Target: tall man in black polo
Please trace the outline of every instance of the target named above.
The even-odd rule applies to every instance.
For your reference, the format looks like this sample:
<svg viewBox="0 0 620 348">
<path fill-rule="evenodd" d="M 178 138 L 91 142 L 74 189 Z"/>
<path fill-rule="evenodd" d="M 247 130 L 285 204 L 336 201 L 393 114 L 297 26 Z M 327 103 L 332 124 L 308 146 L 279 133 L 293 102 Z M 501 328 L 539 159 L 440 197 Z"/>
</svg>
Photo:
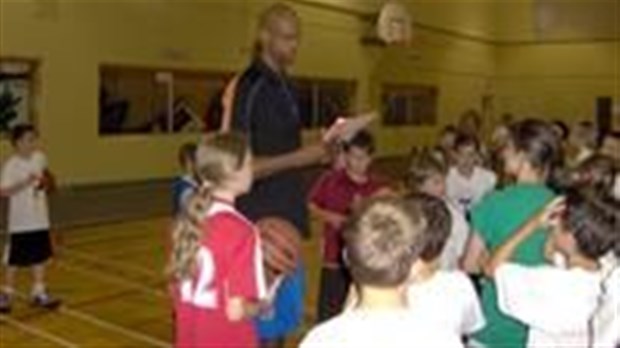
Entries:
<svg viewBox="0 0 620 348">
<path fill-rule="evenodd" d="M 292 223 L 304 236 L 308 236 L 308 226 L 306 204 L 299 168 L 318 162 L 325 152 L 324 144 L 302 147 L 302 122 L 294 90 L 287 76 L 287 69 L 294 63 L 299 39 L 299 19 L 293 9 L 281 4 L 276 4 L 267 9 L 259 20 L 258 49 L 254 60 L 237 80 L 232 108 L 232 129 L 241 131 L 248 135 L 255 160 L 255 182 L 250 193 L 238 201 L 241 210 L 253 221 L 270 216 L 283 218 Z M 283 347 L 285 336 L 293 332 L 299 324 L 303 315 L 303 274 L 300 269 L 293 275 L 285 278 L 277 294 L 274 307 L 274 317 L 270 320 L 260 321 L 257 326 L 263 347 Z"/>
<path fill-rule="evenodd" d="M 262 15 L 259 27 L 259 48 L 255 59 L 239 78 L 237 82 L 232 115 L 232 129 L 241 131 L 249 135 L 252 150 L 255 157 L 255 172 L 257 179 L 250 194 L 242 198 L 239 203 L 242 211 L 255 221 L 265 216 L 277 216 L 290 220 L 306 237 L 308 232 L 305 196 L 303 196 L 301 177 L 298 168 L 317 162 L 324 153 L 323 144 L 302 148 L 302 121 L 294 90 L 287 76 L 287 69 L 294 63 L 299 39 L 299 21 L 295 12 L 284 5 L 273 5 Z"/>
</svg>

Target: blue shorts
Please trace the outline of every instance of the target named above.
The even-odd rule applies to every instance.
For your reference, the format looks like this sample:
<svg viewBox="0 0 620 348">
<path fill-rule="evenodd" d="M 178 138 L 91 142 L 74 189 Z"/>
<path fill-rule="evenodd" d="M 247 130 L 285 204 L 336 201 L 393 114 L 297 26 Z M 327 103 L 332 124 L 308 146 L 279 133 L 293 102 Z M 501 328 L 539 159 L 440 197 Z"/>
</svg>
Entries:
<svg viewBox="0 0 620 348">
<path fill-rule="evenodd" d="M 300 325 L 303 319 L 304 301 L 304 287 L 305 283 L 303 266 L 300 264 L 295 272 L 291 275 L 285 278 L 280 285 L 273 304 L 273 310 L 269 315 L 260 317 L 255 320 L 255 323 L 258 335 L 261 340 L 271 340 L 285 337 L 295 331 Z"/>
</svg>

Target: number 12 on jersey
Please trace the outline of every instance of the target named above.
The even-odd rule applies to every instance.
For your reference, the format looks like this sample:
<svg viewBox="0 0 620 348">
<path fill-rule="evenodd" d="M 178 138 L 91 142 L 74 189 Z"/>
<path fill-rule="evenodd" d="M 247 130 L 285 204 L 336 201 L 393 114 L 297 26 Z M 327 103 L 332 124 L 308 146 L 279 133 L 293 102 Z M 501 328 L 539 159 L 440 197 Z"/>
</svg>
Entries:
<svg viewBox="0 0 620 348">
<path fill-rule="evenodd" d="M 198 274 L 197 279 L 188 279 L 181 282 L 180 292 L 181 294 L 181 299 L 183 302 L 190 303 L 198 307 L 212 309 L 217 308 L 217 292 L 213 287 L 213 283 L 215 275 L 215 264 L 212 254 L 207 248 L 201 247 L 198 252 L 197 256 Z"/>
</svg>

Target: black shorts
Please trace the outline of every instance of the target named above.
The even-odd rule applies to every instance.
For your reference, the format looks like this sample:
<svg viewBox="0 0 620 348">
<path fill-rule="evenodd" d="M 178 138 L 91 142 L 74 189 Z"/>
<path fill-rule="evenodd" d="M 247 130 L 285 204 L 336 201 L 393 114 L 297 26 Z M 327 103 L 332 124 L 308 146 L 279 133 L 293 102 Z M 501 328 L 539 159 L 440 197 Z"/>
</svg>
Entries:
<svg viewBox="0 0 620 348">
<path fill-rule="evenodd" d="M 40 264 L 48 260 L 52 255 L 52 248 L 50 234 L 49 230 L 39 230 L 30 232 L 10 233 L 8 242 L 6 246 L 5 255 L 5 261 L 9 266 L 26 267 Z"/>
<path fill-rule="evenodd" d="M 317 323 L 323 322 L 339 314 L 343 309 L 349 290 L 351 283 L 351 279 L 348 270 L 344 267 L 334 267 L 336 268 L 323 267 L 321 273 L 319 293 L 317 313 Z"/>
</svg>

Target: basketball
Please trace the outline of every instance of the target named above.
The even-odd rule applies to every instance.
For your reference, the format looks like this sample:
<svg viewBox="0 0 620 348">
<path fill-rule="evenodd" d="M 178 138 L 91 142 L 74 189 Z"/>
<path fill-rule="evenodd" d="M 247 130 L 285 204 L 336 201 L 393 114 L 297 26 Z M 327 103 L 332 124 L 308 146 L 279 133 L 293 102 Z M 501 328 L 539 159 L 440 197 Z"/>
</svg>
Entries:
<svg viewBox="0 0 620 348">
<path fill-rule="evenodd" d="M 267 217 L 256 222 L 261 236 L 261 243 L 263 254 L 263 258 L 268 278 L 280 275 L 284 275 L 292 273 L 296 268 L 300 255 L 300 247 L 301 241 L 299 232 L 296 227 L 284 219 L 276 217 Z"/>
<path fill-rule="evenodd" d="M 55 176 L 50 171 L 46 169 L 47 170 L 44 170 L 42 174 L 38 184 L 37 189 L 44 191 L 47 193 L 54 193 L 57 189 Z"/>
</svg>

